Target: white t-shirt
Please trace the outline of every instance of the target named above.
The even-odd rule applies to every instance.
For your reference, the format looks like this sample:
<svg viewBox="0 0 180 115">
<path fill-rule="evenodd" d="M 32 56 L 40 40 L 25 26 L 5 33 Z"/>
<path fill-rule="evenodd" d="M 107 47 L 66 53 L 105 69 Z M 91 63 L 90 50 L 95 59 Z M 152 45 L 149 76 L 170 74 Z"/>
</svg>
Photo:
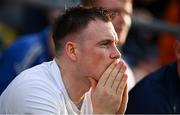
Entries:
<svg viewBox="0 0 180 115">
<path fill-rule="evenodd" d="M 0 114 L 92 114 L 93 112 L 91 100 L 90 95 L 90 91 L 85 94 L 85 96 L 80 112 L 78 109 L 74 103 L 73 103 L 69 97 L 62 80 L 60 71 L 55 61 L 55 60 L 52 61 L 43 63 L 27 70 L 26 70 L 16 77 L 10 84 L 2 94 L 0 98 Z"/>
</svg>

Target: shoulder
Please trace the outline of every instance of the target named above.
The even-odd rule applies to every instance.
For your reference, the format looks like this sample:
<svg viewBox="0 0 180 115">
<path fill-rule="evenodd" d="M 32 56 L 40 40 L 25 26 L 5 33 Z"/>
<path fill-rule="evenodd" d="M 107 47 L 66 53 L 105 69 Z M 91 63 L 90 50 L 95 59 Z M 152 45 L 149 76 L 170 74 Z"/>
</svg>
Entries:
<svg viewBox="0 0 180 115">
<path fill-rule="evenodd" d="M 144 79 L 143 79 L 138 83 L 137 84 L 133 89 L 134 90 L 141 88 L 143 89 L 147 89 L 147 87 L 151 88 L 155 88 L 153 87 L 157 88 L 157 85 L 160 86 L 160 84 L 163 85 L 163 83 L 169 75 L 173 75 L 176 74 L 176 65 L 174 62 L 173 64 L 167 65 L 164 66 L 155 71 L 144 77 Z"/>
<path fill-rule="evenodd" d="M 38 66 L 37 66 L 29 70 L 25 71 L 15 78 L 15 79 L 8 87 L 2 95 L 1 103 L 5 102 L 3 103 L 9 108 L 5 108 L 10 111 L 10 113 L 14 112 L 15 113 L 31 113 L 52 114 L 59 113 L 60 111 L 59 107 L 61 109 L 64 103 L 64 98 L 61 91 L 54 85 L 54 82 L 49 78 L 50 74 L 47 72 L 44 71 L 48 70 L 44 65 Z"/>
<path fill-rule="evenodd" d="M 168 65 L 163 67 L 152 73 L 147 76 L 142 80 L 130 91 L 129 96 L 129 100 L 127 109 L 127 113 L 152 113 L 154 112 L 159 113 L 168 112 L 169 108 L 169 104 L 166 95 L 167 91 L 166 86 L 167 77 L 169 77 L 169 75 L 173 74 L 172 71 L 173 73 L 175 67 L 174 63 L 173 65 Z"/>
<path fill-rule="evenodd" d="M 18 45 L 16 44 L 21 44 L 28 45 L 33 44 L 39 41 L 38 37 L 39 39 L 39 34 L 37 33 L 33 33 L 35 34 L 32 34 L 21 36 L 18 38 L 17 37 L 17 41 L 15 41 L 13 45 L 12 46 L 12 47 Z"/>
</svg>

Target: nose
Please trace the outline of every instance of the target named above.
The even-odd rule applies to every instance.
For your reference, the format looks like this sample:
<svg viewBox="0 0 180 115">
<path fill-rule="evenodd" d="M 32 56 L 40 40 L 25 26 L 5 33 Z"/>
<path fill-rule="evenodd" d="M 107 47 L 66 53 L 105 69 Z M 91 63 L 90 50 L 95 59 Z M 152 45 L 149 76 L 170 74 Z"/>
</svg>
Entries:
<svg viewBox="0 0 180 115">
<path fill-rule="evenodd" d="M 110 56 L 111 59 L 117 59 L 121 58 L 121 54 L 119 50 L 118 50 L 116 46 L 113 50 L 113 51 Z"/>
</svg>

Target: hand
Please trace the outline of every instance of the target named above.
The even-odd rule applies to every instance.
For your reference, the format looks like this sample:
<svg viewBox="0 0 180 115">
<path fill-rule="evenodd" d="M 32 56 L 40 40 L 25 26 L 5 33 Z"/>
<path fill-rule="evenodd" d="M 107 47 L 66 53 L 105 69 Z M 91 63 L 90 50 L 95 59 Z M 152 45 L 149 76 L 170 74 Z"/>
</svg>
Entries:
<svg viewBox="0 0 180 115">
<path fill-rule="evenodd" d="M 124 114 L 126 110 L 128 101 L 128 88 L 127 83 L 123 93 L 121 105 L 117 113 L 118 114 Z"/>
<path fill-rule="evenodd" d="M 117 113 L 119 109 L 125 107 L 121 104 L 124 91 L 125 87 L 127 83 L 127 75 L 124 75 L 126 68 L 125 64 L 121 61 L 122 62 L 114 62 L 108 67 L 99 80 L 98 83 L 93 79 L 91 78 L 89 78 L 92 85 L 91 95 L 93 108 L 94 113 L 103 113 L 110 114 Z"/>
</svg>

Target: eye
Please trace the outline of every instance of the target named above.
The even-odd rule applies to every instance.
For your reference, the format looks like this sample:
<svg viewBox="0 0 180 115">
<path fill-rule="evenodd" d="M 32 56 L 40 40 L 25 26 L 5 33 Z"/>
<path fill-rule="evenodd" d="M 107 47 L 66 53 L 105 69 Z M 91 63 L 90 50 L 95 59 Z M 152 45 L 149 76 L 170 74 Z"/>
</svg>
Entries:
<svg viewBox="0 0 180 115">
<path fill-rule="evenodd" d="M 110 45 L 110 43 L 106 42 L 101 44 L 101 45 L 105 46 Z"/>
<path fill-rule="evenodd" d="M 108 47 L 112 44 L 109 42 L 103 42 L 99 45 L 102 47 Z"/>
<path fill-rule="evenodd" d="M 116 47 L 116 43 L 112 41 L 109 40 L 101 42 L 100 47 L 105 48 L 109 48 Z"/>
<path fill-rule="evenodd" d="M 98 46 L 105 48 L 107 48 L 112 47 L 115 43 L 113 40 L 109 39 L 108 40 L 104 40 L 98 43 Z"/>
</svg>

